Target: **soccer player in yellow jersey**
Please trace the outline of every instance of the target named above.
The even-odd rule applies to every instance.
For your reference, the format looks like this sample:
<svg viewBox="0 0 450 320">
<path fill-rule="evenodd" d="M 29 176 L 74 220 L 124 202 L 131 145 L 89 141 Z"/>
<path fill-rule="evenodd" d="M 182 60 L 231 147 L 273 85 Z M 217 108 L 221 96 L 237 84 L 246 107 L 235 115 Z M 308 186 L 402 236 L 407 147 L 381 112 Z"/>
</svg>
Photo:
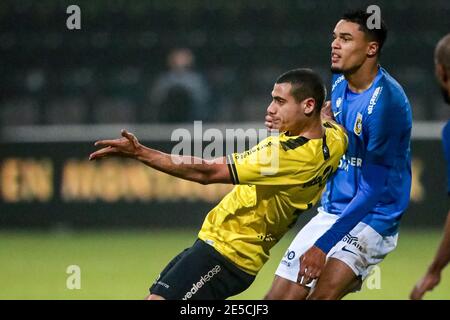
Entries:
<svg viewBox="0 0 450 320">
<path fill-rule="evenodd" d="M 285 73 L 277 79 L 272 92 L 272 101 L 267 109 L 270 120 L 265 124 L 270 129 L 275 122 L 281 133 L 277 136 L 270 136 L 246 152 L 233 154 L 212 160 L 163 153 L 140 144 L 134 135 L 123 130 L 121 139 L 97 141 L 94 145 L 104 147 L 90 155 L 90 160 L 111 156 L 123 156 L 136 159 L 155 169 L 180 178 L 204 184 L 217 183 L 231 183 L 236 185 L 206 217 L 195 244 L 175 257 L 160 274 L 150 289 L 149 299 L 224 299 L 240 293 L 249 287 L 268 258 L 270 250 L 296 221 L 300 213 L 312 207 L 318 200 L 328 177 L 336 171 L 339 161 L 347 148 L 347 137 L 343 129 L 335 123 L 321 119 L 321 110 L 326 94 L 325 86 L 319 76 L 310 69 L 295 69 Z"/>
</svg>

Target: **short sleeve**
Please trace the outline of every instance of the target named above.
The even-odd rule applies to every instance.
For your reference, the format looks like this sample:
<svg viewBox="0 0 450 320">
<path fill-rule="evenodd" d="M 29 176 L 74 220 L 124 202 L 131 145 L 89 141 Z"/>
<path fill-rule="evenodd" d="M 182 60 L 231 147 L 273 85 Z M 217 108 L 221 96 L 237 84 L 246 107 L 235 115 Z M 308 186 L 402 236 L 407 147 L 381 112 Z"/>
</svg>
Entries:
<svg viewBox="0 0 450 320">
<path fill-rule="evenodd" d="M 291 185 L 299 183 L 298 175 L 302 165 L 297 153 L 293 150 L 285 151 L 280 145 L 278 137 L 269 137 L 264 140 L 254 147 L 242 153 L 235 153 L 227 156 L 227 162 L 232 180 L 233 184 L 275 185 Z"/>
<path fill-rule="evenodd" d="M 402 137 L 407 128 L 405 127 L 407 115 L 407 106 L 400 106 L 397 102 L 390 99 L 390 93 L 381 91 L 378 101 L 371 107 L 369 106 L 367 114 L 368 119 L 365 128 L 368 138 L 367 137 L 366 162 L 368 163 L 387 166 L 393 166 L 396 158 L 396 154 L 402 140 Z"/>
</svg>

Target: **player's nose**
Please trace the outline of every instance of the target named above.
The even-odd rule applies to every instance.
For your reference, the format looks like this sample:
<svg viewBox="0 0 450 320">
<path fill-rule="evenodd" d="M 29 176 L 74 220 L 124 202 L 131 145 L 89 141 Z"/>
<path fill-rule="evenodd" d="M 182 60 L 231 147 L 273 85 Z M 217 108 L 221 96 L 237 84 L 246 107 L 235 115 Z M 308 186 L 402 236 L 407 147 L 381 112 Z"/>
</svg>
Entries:
<svg viewBox="0 0 450 320">
<path fill-rule="evenodd" d="M 267 108 L 267 114 L 272 115 L 276 113 L 276 107 L 274 103 L 272 101 L 272 104 L 271 102 Z"/>
<path fill-rule="evenodd" d="M 331 48 L 334 49 L 338 49 L 340 48 L 338 39 L 336 36 L 336 39 L 335 37 L 331 43 Z"/>
</svg>

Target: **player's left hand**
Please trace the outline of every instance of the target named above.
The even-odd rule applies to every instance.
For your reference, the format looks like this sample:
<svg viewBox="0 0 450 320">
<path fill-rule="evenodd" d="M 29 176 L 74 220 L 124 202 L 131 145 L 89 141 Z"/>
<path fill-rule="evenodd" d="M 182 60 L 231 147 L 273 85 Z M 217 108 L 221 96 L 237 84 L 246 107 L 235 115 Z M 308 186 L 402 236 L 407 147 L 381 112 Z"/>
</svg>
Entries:
<svg viewBox="0 0 450 320">
<path fill-rule="evenodd" d="M 89 160 L 94 160 L 99 159 L 104 157 L 113 156 L 128 157 L 135 158 L 142 147 L 137 138 L 133 134 L 128 132 L 127 130 L 123 129 L 121 132 L 122 138 L 110 140 L 100 140 L 95 142 L 95 146 L 103 146 L 103 148 L 93 153 L 89 156 Z"/>
<path fill-rule="evenodd" d="M 315 246 L 313 246 L 305 252 L 300 258 L 300 270 L 298 276 L 297 282 L 303 285 L 308 284 L 315 279 L 319 278 L 325 264 L 326 260 L 326 254 L 322 250 Z"/>
</svg>

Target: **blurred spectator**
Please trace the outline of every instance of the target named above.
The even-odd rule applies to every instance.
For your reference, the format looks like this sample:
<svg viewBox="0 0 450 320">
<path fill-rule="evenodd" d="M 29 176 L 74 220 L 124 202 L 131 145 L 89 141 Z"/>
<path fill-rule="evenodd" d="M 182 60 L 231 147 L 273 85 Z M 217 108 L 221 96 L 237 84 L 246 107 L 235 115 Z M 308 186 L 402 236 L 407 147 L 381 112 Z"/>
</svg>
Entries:
<svg viewBox="0 0 450 320">
<path fill-rule="evenodd" d="M 191 50 L 186 48 L 178 48 L 170 52 L 167 59 L 169 69 L 157 78 L 150 92 L 150 96 L 152 107 L 155 111 L 157 121 L 166 122 L 185 122 L 197 120 L 209 120 L 211 113 L 208 109 L 209 89 L 203 76 L 199 73 L 193 70 L 194 56 Z"/>
</svg>

